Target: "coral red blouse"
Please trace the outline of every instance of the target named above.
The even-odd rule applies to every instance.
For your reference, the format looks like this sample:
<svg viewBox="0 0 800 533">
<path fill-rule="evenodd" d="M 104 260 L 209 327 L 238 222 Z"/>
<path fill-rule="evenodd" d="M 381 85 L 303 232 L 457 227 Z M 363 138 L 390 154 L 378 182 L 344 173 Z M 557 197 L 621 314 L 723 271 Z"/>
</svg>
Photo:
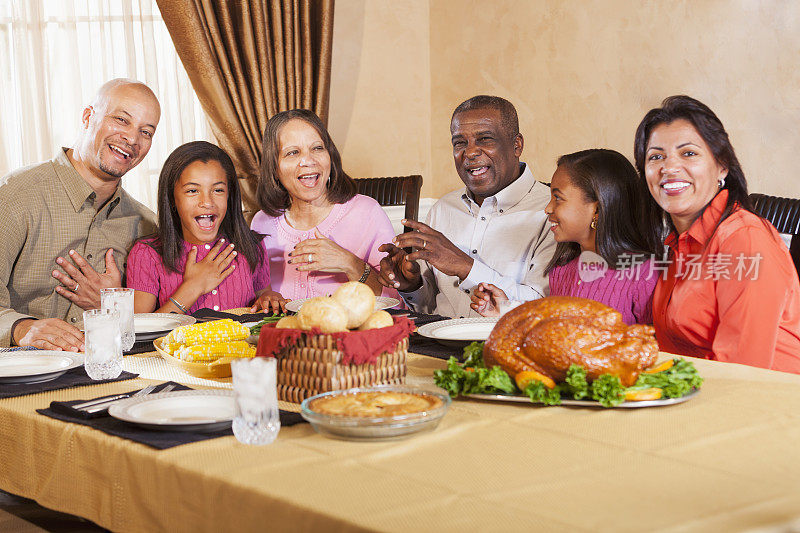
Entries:
<svg viewBox="0 0 800 533">
<path fill-rule="evenodd" d="M 737 209 L 717 227 L 728 198 L 728 190 L 721 190 L 687 231 L 679 235 L 671 233 L 664 242 L 669 248 L 669 262 L 654 291 L 653 315 L 659 347 L 662 351 L 795 373 L 800 373 L 800 282 L 788 251 L 774 227 L 759 217 L 743 209 Z"/>
</svg>

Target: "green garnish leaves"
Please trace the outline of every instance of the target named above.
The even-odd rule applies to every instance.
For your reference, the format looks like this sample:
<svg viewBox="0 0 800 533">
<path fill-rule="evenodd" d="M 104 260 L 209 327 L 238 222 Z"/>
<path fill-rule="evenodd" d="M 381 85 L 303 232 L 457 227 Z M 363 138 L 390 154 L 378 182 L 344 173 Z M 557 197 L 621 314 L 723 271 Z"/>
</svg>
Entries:
<svg viewBox="0 0 800 533">
<path fill-rule="evenodd" d="M 589 397 L 589 384 L 586 377 L 586 371 L 580 365 L 572 364 L 568 370 L 565 380 L 565 383 L 561 385 L 563 391 L 577 400 L 583 399 Z"/>
<path fill-rule="evenodd" d="M 451 397 L 456 397 L 461 393 L 463 386 L 465 370 L 459 364 L 455 357 L 450 357 L 447 363 L 447 370 L 434 370 L 434 381 L 436 385 L 448 392 Z"/>
<path fill-rule="evenodd" d="M 502 393 L 513 394 L 518 390 L 509 375 L 498 366 L 495 366 L 490 369 L 482 368 L 477 368 L 471 374 L 476 374 L 477 376 L 473 389 L 468 391 L 470 393 Z"/>
<path fill-rule="evenodd" d="M 622 385 L 618 377 L 608 374 L 603 374 L 593 381 L 590 387 L 591 398 L 605 407 L 612 407 L 618 405 L 624 401 L 625 389 Z"/>
<path fill-rule="evenodd" d="M 532 380 L 526 387 L 523 393 L 530 397 L 532 402 L 536 402 L 548 405 L 559 405 L 561 402 L 561 386 L 557 386 L 552 389 L 547 388 L 541 381 Z"/>
<path fill-rule="evenodd" d="M 675 358 L 673 366 L 664 371 L 653 374 L 640 374 L 636 382 L 630 389 L 635 390 L 656 387 L 662 389 L 662 396 L 668 398 L 676 398 L 684 396 L 693 390 L 699 388 L 703 381 L 693 364 L 685 359 Z"/>
<path fill-rule="evenodd" d="M 466 367 L 485 368 L 485 364 L 483 358 L 483 349 L 485 343 L 476 341 L 468 345 L 464 349 L 463 365 Z"/>
<path fill-rule="evenodd" d="M 468 394 L 477 393 L 496 394 L 500 393 L 513 394 L 518 391 L 509 375 L 500 368 L 496 366 L 490 369 L 486 368 L 481 357 L 479 366 L 473 366 L 461 365 L 455 357 L 450 357 L 447 363 L 447 370 L 434 370 L 434 381 L 436 385 L 448 391 L 451 397 L 455 397 L 459 394 Z"/>
</svg>

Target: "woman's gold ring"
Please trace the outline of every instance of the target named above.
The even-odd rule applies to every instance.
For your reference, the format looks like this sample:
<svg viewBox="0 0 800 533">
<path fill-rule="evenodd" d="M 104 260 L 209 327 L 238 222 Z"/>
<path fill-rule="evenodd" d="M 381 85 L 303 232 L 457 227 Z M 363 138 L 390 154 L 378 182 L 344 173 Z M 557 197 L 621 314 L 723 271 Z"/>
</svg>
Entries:
<svg viewBox="0 0 800 533">
<path fill-rule="evenodd" d="M 425 249 L 427 244 L 428 243 L 424 240 L 423 239 L 423 244 L 422 248 Z"/>
</svg>

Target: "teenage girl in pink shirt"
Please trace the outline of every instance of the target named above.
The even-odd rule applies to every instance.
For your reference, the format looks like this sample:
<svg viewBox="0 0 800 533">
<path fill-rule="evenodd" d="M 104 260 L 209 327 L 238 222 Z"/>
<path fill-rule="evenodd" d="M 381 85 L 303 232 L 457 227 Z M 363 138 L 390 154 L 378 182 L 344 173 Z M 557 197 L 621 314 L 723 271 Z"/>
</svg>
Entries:
<svg viewBox="0 0 800 533">
<path fill-rule="evenodd" d="M 127 272 L 127 286 L 135 289 L 135 312 L 170 312 L 191 313 L 201 308 L 223 310 L 248 306 L 269 309 L 271 301 L 277 310 L 283 303 L 269 291 L 269 265 L 261 241 L 263 236 L 250 230 L 243 217 L 238 181 L 232 161 L 223 149 L 204 141 L 196 141 L 179 146 L 167 159 L 159 176 L 158 198 L 159 229 L 156 235 L 139 240 L 133 247 L 128 257 Z"/>
<path fill-rule="evenodd" d="M 620 311 L 626 323 L 652 324 L 652 297 L 658 276 L 650 259 L 659 239 L 654 230 L 643 228 L 637 209 L 644 204 L 643 190 L 635 169 L 623 155 L 615 151 L 602 149 L 589 149 L 560 157 L 551 182 L 551 201 L 545 208 L 557 245 L 555 254 L 545 271 L 548 275 L 551 296 L 574 296 L 596 300 Z M 473 293 L 471 307 L 484 316 L 496 316 L 520 302 L 510 302 L 502 290 L 491 284 L 480 284 Z M 606 263 L 608 270 L 582 268 L 580 257 L 594 258 L 595 265 Z"/>
</svg>

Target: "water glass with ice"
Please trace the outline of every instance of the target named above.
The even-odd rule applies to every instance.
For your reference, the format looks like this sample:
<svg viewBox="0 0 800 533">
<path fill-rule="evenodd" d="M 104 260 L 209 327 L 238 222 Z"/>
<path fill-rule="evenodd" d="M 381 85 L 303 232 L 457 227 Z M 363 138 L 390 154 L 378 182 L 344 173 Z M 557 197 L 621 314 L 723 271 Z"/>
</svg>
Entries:
<svg viewBox="0 0 800 533">
<path fill-rule="evenodd" d="M 109 288 L 100 290 L 101 296 L 101 309 L 117 309 L 120 313 L 122 344 L 122 350 L 127 351 L 131 349 L 135 341 L 134 314 L 134 289 L 130 288 Z"/>
<path fill-rule="evenodd" d="M 234 434 L 239 441 L 246 444 L 263 445 L 273 443 L 280 429 L 280 422 L 277 395 L 277 386 L 276 373 L 277 363 L 275 358 L 256 357 L 251 359 L 238 359 L 231 362 L 236 409 L 232 426 Z"/>
<path fill-rule="evenodd" d="M 83 312 L 83 319 L 85 339 L 85 369 L 90 378 L 94 380 L 112 379 L 118 377 L 122 373 L 123 357 L 121 345 L 120 320 L 120 312 L 115 309 L 95 309 Z"/>
</svg>

